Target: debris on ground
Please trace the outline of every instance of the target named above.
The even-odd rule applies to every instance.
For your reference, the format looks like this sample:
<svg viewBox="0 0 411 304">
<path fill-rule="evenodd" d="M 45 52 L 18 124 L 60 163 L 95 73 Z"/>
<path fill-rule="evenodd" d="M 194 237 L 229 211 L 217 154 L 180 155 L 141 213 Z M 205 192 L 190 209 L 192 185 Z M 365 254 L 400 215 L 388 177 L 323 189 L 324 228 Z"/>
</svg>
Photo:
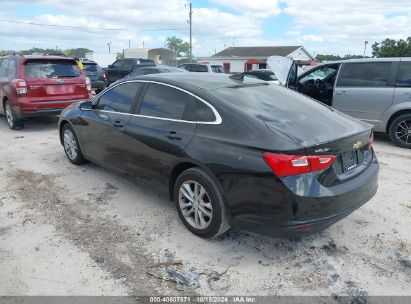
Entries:
<svg viewBox="0 0 411 304">
<path fill-rule="evenodd" d="M 404 257 L 401 253 L 397 252 L 395 254 L 398 261 L 399 262 L 406 267 L 407 267 L 411 268 L 411 258 L 405 256 Z"/>
<path fill-rule="evenodd" d="M 190 269 L 190 270 L 186 272 L 177 270 L 175 267 L 166 267 L 166 271 L 170 274 L 172 280 L 177 283 L 175 287 L 179 290 L 196 289 L 199 285 L 199 278 L 200 274 L 194 271 L 194 269 Z"/>
</svg>

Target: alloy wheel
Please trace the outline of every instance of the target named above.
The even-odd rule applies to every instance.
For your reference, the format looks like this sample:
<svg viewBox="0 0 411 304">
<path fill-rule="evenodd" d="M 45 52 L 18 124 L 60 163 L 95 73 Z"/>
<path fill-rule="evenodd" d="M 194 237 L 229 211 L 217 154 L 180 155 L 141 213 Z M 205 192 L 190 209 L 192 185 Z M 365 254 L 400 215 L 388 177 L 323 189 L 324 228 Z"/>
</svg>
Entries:
<svg viewBox="0 0 411 304">
<path fill-rule="evenodd" d="M 180 187 L 179 192 L 179 206 L 184 217 L 188 224 L 197 229 L 206 229 L 210 225 L 212 218 L 213 210 L 210 198 L 205 188 L 201 184 L 196 181 L 188 180 L 183 183 Z"/>
<path fill-rule="evenodd" d="M 404 143 L 408 145 L 411 144 L 411 120 L 403 120 L 397 124 L 396 131 L 396 135 L 397 139 Z"/>
<path fill-rule="evenodd" d="M 7 102 L 5 107 L 6 109 L 6 116 L 7 122 L 10 127 L 13 127 L 14 125 L 14 118 L 11 107 Z"/>
<path fill-rule="evenodd" d="M 73 133 L 70 129 L 66 129 L 64 132 L 64 148 L 68 157 L 72 160 L 75 160 L 77 156 L 78 152 L 77 151 L 77 143 L 75 137 Z"/>
</svg>

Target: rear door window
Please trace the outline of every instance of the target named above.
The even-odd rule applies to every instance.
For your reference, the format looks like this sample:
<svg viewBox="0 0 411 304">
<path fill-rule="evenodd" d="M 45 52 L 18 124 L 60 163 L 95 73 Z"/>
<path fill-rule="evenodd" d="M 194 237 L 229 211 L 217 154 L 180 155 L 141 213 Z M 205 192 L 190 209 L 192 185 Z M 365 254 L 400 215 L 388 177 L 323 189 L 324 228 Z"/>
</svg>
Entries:
<svg viewBox="0 0 411 304">
<path fill-rule="evenodd" d="M 26 77 L 33 78 L 43 79 L 48 78 L 63 78 L 68 77 L 72 78 L 79 77 L 81 74 L 80 68 L 78 66 L 75 61 L 61 60 L 30 60 L 25 63 L 24 68 Z"/>
<path fill-rule="evenodd" d="M 411 61 L 401 61 L 400 64 L 398 71 L 396 82 L 396 86 L 399 87 L 411 87 Z"/>
<path fill-rule="evenodd" d="M 112 112 L 129 113 L 131 108 L 139 93 L 145 84 L 142 83 L 134 82 L 130 82 L 119 85 L 103 94 L 100 98 L 97 105 L 97 109 Z"/>
<path fill-rule="evenodd" d="M 196 68 L 196 72 L 208 72 L 208 66 L 204 65 L 197 65 Z"/>
<path fill-rule="evenodd" d="M 10 59 L 9 62 L 7 72 L 7 77 L 12 77 L 13 79 L 16 75 L 17 69 L 16 65 L 16 61 L 14 59 Z"/>
<path fill-rule="evenodd" d="M 390 75 L 392 63 L 390 62 L 367 62 L 365 63 L 348 63 L 344 64 L 340 73 L 337 83 L 337 87 L 385 87 L 390 86 Z"/>
<path fill-rule="evenodd" d="M 124 63 L 123 69 L 126 70 L 132 70 L 135 64 L 135 60 L 125 60 Z"/>
<path fill-rule="evenodd" d="M 113 68 L 116 69 L 120 69 L 122 67 L 123 63 L 123 61 L 121 60 L 117 60 L 119 61 L 115 61 L 113 64 Z"/>
<path fill-rule="evenodd" d="M 214 122 L 216 119 L 214 113 L 210 107 L 203 102 L 199 100 L 197 100 L 196 105 L 196 120 L 199 122 Z"/>
<path fill-rule="evenodd" d="M 156 84 L 150 84 L 146 93 L 141 103 L 139 114 L 146 116 L 171 119 L 194 121 L 195 119 L 195 106 L 197 99 L 193 96 L 174 88 L 168 86 Z"/>
<path fill-rule="evenodd" d="M 0 63 L 0 77 L 6 77 L 7 75 L 7 70 L 9 59 L 2 59 Z"/>
</svg>

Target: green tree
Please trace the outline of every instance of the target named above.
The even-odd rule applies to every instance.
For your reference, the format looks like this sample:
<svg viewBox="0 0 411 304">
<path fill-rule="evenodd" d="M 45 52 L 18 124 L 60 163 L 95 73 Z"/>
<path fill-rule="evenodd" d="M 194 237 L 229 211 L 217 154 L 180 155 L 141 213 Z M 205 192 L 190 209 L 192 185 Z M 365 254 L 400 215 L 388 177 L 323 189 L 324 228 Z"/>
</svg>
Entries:
<svg viewBox="0 0 411 304">
<path fill-rule="evenodd" d="M 397 40 L 387 38 L 381 42 L 375 42 L 372 46 L 372 55 L 375 57 L 411 57 L 411 37 L 409 37 L 405 40 L 401 39 Z"/>
<path fill-rule="evenodd" d="M 320 62 L 327 61 L 345 60 L 350 59 L 363 58 L 363 56 L 361 55 L 356 55 L 348 54 L 343 56 L 335 55 L 328 55 L 318 54 L 317 56 L 316 54 L 315 60 Z"/>
<path fill-rule="evenodd" d="M 185 42 L 183 42 L 183 40 L 174 36 L 170 37 L 169 36 L 166 40 L 166 45 L 167 49 L 171 50 L 176 52 L 177 56 L 188 56 L 190 53 L 190 47 L 189 43 Z"/>
<path fill-rule="evenodd" d="M 67 56 L 72 57 L 83 58 L 87 55 L 85 54 L 93 51 L 92 50 L 85 48 L 77 48 L 73 49 L 70 49 L 64 50 L 64 52 Z"/>
</svg>

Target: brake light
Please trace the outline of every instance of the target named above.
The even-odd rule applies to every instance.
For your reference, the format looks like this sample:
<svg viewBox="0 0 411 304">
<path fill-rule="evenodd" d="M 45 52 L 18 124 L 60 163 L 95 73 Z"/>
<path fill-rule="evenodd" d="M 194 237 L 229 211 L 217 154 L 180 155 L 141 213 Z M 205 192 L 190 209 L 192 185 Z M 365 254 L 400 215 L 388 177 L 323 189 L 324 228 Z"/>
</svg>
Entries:
<svg viewBox="0 0 411 304">
<path fill-rule="evenodd" d="M 106 74 L 104 71 L 103 73 L 102 77 L 103 75 L 103 80 L 106 81 L 107 79 Z"/>
<path fill-rule="evenodd" d="M 14 79 L 12 82 L 13 85 L 16 90 L 18 96 L 19 95 L 26 95 L 27 93 L 27 84 L 25 80 L 21 79 Z"/>
<path fill-rule="evenodd" d="M 266 162 L 277 176 L 280 177 L 304 174 L 312 172 L 324 170 L 330 167 L 336 158 L 334 155 L 322 155 L 308 156 L 294 155 L 278 154 L 266 152 L 263 153 L 263 157 Z"/>
<path fill-rule="evenodd" d="M 89 77 L 86 77 L 86 83 L 87 91 L 91 92 L 92 88 L 91 83 L 91 81 Z"/>
<path fill-rule="evenodd" d="M 368 141 L 368 147 L 369 151 L 371 149 L 374 142 L 374 134 L 372 131 Z"/>
</svg>

